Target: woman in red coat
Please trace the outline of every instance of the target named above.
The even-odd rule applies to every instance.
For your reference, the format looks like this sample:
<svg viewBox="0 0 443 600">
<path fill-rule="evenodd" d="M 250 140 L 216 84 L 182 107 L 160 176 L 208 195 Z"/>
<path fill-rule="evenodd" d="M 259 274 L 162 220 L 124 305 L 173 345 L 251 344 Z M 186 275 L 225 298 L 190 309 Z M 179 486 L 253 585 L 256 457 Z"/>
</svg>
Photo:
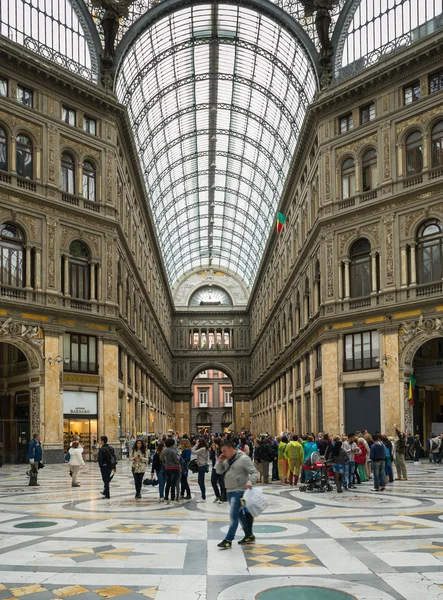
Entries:
<svg viewBox="0 0 443 600">
<path fill-rule="evenodd" d="M 367 452 L 367 449 L 363 438 L 359 438 L 357 445 L 360 450 L 360 454 L 355 454 L 354 458 L 361 482 L 367 481 L 367 478 L 365 468 Z"/>
</svg>

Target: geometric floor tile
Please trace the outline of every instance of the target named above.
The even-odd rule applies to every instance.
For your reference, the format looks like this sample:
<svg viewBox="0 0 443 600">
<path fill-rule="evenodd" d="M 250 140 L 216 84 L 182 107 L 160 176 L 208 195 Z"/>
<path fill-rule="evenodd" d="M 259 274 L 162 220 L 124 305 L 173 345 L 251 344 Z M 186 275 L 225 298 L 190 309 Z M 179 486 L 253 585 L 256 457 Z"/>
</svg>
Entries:
<svg viewBox="0 0 443 600">
<path fill-rule="evenodd" d="M 432 527 L 430 526 L 406 521 L 399 519 L 388 521 L 384 520 L 378 521 L 365 521 L 353 523 L 346 523 L 346 526 L 354 532 L 375 531 L 407 530 L 428 529 Z"/>
<path fill-rule="evenodd" d="M 276 545 L 270 544 L 257 544 L 249 546 L 242 546 L 248 567 L 257 567 L 276 568 L 287 567 L 291 568 L 298 567 L 314 567 L 323 565 L 305 544 Z"/>
</svg>

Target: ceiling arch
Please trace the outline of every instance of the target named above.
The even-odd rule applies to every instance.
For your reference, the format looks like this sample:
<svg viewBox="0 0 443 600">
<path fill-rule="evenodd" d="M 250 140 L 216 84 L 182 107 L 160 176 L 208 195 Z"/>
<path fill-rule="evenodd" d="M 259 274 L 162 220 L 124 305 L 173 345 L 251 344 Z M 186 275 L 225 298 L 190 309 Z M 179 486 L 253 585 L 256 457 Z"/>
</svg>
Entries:
<svg viewBox="0 0 443 600">
<path fill-rule="evenodd" d="M 247 0 L 240 3 L 202 0 L 184 4 L 176 0 L 164 0 L 139 19 L 127 33 L 117 49 L 116 92 L 121 103 L 127 106 L 171 286 L 185 273 L 199 267 L 216 267 L 236 273 L 250 288 L 254 280 L 296 146 L 306 111 L 317 90 L 317 55 L 314 44 L 300 25 L 277 6 L 266 0 Z"/>
</svg>

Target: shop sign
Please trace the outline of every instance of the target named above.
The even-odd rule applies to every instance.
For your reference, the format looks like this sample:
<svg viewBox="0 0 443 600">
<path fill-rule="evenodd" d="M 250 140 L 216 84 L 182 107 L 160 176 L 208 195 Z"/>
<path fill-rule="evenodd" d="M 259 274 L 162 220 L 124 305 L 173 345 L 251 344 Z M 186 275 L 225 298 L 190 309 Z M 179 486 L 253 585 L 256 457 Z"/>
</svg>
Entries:
<svg viewBox="0 0 443 600">
<path fill-rule="evenodd" d="M 79 415 L 97 415 L 97 393 L 93 392 L 67 391 L 63 391 L 64 403 L 64 414 Z"/>
</svg>

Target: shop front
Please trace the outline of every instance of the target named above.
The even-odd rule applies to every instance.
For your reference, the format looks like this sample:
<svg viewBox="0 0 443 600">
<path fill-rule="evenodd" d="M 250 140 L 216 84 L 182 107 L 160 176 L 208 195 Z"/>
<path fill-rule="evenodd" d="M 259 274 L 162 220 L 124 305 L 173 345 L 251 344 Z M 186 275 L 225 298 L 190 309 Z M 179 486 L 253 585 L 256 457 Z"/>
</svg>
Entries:
<svg viewBox="0 0 443 600">
<path fill-rule="evenodd" d="M 93 449 L 94 441 L 98 442 L 97 433 L 97 392 L 70 391 L 63 391 L 64 409 L 64 452 L 66 453 L 70 444 L 75 436 L 80 437 L 80 442 L 84 449 L 83 457 L 85 461 L 94 460 L 94 451 Z"/>
</svg>

